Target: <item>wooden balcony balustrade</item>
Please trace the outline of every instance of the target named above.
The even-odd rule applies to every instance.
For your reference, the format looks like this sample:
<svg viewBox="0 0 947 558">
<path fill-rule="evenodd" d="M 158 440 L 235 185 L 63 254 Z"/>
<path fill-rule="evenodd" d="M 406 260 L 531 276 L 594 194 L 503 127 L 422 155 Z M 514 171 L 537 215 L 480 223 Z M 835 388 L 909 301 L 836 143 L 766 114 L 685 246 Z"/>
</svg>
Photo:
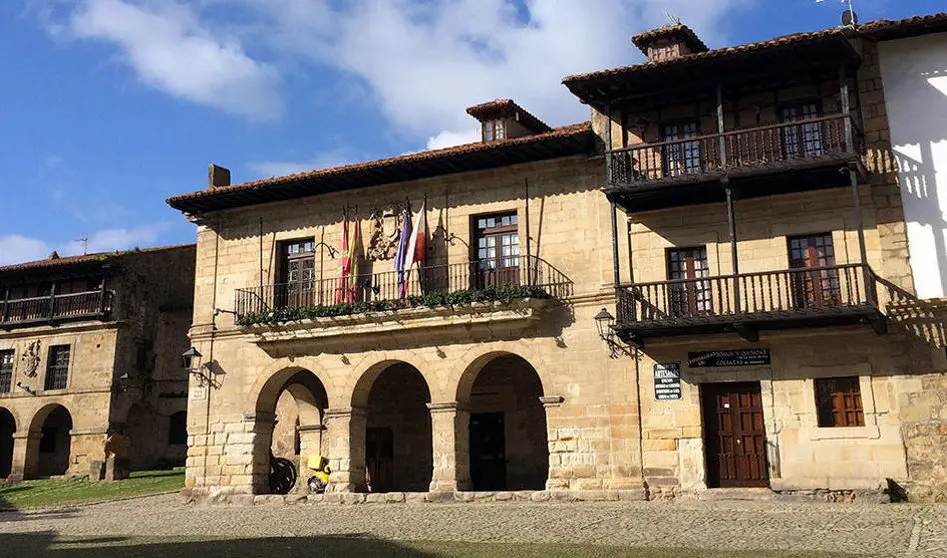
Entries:
<svg viewBox="0 0 947 558">
<path fill-rule="evenodd" d="M 859 134 L 850 116 L 832 115 L 822 117 L 659 142 L 639 144 L 608 152 L 611 187 L 629 187 L 666 184 L 679 184 L 719 180 L 725 177 L 737 177 L 817 167 L 854 159 L 858 154 Z M 847 126 L 851 122 L 853 141 L 847 140 Z"/>
<path fill-rule="evenodd" d="M 112 292 L 105 290 L 94 290 L 85 292 L 37 297 L 6 300 L 2 302 L 2 314 L 0 314 L 0 327 L 8 328 L 14 326 L 57 322 L 86 319 L 106 319 L 111 310 Z"/>
<path fill-rule="evenodd" d="M 868 323 L 877 328 L 883 327 L 883 316 L 878 308 L 877 279 L 867 265 L 850 264 L 814 268 L 806 268 L 635 284 L 620 287 L 617 291 L 617 317 L 616 332 L 627 340 L 638 344 L 643 338 L 732 331 L 752 336 L 756 330 L 860 323 Z"/>
<path fill-rule="evenodd" d="M 235 291 L 235 310 L 237 322 L 252 314 L 282 308 L 305 308 L 411 299 L 434 293 L 449 293 L 459 291 L 473 291 L 510 286 L 529 286 L 538 288 L 551 298 L 564 299 L 572 294 L 572 281 L 553 266 L 536 256 L 516 255 L 497 259 L 430 266 L 414 268 L 399 281 L 398 271 L 390 271 L 353 275 L 344 280 L 337 278 L 292 282 L 245 289 Z"/>
</svg>

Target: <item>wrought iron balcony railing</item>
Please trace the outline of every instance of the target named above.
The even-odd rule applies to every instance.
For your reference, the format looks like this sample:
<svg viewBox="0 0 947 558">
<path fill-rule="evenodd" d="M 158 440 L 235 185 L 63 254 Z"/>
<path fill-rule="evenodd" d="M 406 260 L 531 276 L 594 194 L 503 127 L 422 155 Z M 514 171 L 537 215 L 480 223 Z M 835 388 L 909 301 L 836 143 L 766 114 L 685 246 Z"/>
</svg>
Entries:
<svg viewBox="0 0 947 558">
<path fill-rule="evenodd" d="M 793 168 L 855 155 L 857 142 L 851 146 L 847 140 L 846 125 L 851 119 L 843 114 L 817 118 L 659 142 L 635 145 L 610 151 L 610 182 L 613 186 L 668 182 L 690 182 L 714 179 L 724 175 Z M 859 137 L 852 121 L 854 139 Z"/>
<path fill-rule="evenodd" d="M 535 287 L 551 298 L 564 299 L 572 294 L 572 282 L 565 275 L 542 259 L 532 256 L 519 255 L 498 259 L 429 266 L 413 269 L 399 280 L 399 273 L 395 271 L 359 274 L 344 279 L 336 278 L 292 282 L 238 290 L 235 294 L 235 311 L 238 324 L 247 316 L 282 308 L 314 308 L 349 304 L 372 303 L 405 300 L 407 306 L 413 301 L 416 306 L 425 295 L 517 287 Z"/>
<path fill-rule="evenodd" d="M 105 319 L 111 311 L 112 292 L 104 290 L 97 290 L 77 293 L 9 300 L 3 301 L 0 317 L 0 326 L 5 327 L 85 319 Z"/>
<path fill-rule="evenodd" d="M 855 318 L 879 315 L 876 279 L 870 268 L 859 263 L 824 267 L 787 270 L 635 284 L 618 288 L 616 331 L 632 333 L 643 332 L 652 335 L 677 329 L 679 333 L 714 329 L 708 326 L 754 325 L 761 329 L 778 325 L 811 325 L 821 319 Z"/>
</svg>

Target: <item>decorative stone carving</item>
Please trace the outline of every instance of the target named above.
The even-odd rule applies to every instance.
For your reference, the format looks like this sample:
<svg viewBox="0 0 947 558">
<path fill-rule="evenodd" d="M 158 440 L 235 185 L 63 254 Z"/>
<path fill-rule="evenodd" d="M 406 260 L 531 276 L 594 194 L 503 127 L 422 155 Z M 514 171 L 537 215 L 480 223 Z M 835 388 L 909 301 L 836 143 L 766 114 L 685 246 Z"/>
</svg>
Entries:
<svg viewBox="0 0 947 558">
<path fill-rule="evenodd" d="M 29 377 L 37 377 L 37 371 L 40 360 L 40 340 L 33 340 L 27 347 L 21 358 L 24 364 L 24 372 Z"/>
<path fill-rule="evenodd" d="M 393 260 L 400 239 L 402 219 L 400 206 L 393 204 L 389 207 L 384 209 L 375 209 L 370 218 L 371 222 L 368 248 L 366 252 L 366 258 L 371 261 Z"/>
</svg>

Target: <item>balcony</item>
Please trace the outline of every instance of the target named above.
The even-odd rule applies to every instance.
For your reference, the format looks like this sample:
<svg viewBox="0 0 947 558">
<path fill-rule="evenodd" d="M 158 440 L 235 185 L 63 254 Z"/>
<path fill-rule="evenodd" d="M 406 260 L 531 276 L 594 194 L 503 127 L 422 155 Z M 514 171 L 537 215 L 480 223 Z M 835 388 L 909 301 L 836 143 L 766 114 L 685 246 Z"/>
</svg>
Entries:
<svg viewBox="0 0 947 558">
<path fill-rule="evenodd" d="M 815 268 L 798 269 L 636 284 L 620 287 L 617 293 L 617 314 L 616 333 L 627 342 L 641 347 L 646 339 L 716 333 L 735 332 L 750 340 L 757 340 L 759 330 L 824 327 L 857 324 L 870 324 L 879 334 L 885 330 L 885 318 L 879 309 L 876 277 L 867 265 L 850 264 Z"/>
<path fill-rule="evenodd" d="M 237 290 L 235 294 L 236 324 L 243 326 L 271 325 L 308 320 L 327 319 L 333 324 L 346 323 L 347 317 L 375 313 L 395 312 L 402 315 L 415 308 L 454 307 L 477 305 L 495 306 L 528 299 L 564 299 L 572 294 L 572 282 L 562 273 L 542 259 L 531 256 L 514 256 L 504 259 L 429 266 L 403 274 L 393 271 L 355 275 L 344 280 L 338 278 L 287 283 Z"/>
<path fill-rule="evenodd" d="M 660 142 L 635 145 L 609 152 L 610 170 L 608 194 L 628 208 L 638 211 L 691 204 L 724 201 L 723 189 L 707 186 L 726 180 L 734 187 L 740 197 L 754 197 L 794 191 L 850 185 L 849 175 L 836 172 L 841 168 L 858 163 L 861 143 L 859 131 L 848 115 L 832 115 L 823 117 Z M 854 139 L 847 141 L 849 124 Z"/>
<path fill-rule="evenodd" d="M 77 293 L 49 296 L 7 300 L 2 303 L 2 319 L 0 319 L 0 326 L 6 329 L 30 325 L 59 323 L 69 321 L 106 319 L 111 311 L 112 292 L 103 290 L 96 290 Z"/>
</svg>

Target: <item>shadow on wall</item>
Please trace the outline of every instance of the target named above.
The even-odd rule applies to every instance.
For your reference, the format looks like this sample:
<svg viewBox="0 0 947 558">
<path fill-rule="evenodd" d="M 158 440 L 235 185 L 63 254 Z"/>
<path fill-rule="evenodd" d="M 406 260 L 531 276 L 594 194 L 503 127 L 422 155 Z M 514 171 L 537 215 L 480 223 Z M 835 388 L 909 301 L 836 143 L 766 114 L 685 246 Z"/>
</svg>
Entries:
<svg viewBox="0 0 947 558">
<path fill-rule="evenodd" d="M 947 64 L 941 59 L 933 62 L 930 58 L 911 64 L 922 52 L 934 50 L 920 48 L 913 55 L 896 60 L 889 60 L 891 67 L 885 67 L 885 82 L 892 148 L 898 164 L 902 200 L 910 247 L 911 262 L 917 294 L 921 299 L 947 296 L 947 221 L 944 216 L 947 209 Z"/>
</svg>

